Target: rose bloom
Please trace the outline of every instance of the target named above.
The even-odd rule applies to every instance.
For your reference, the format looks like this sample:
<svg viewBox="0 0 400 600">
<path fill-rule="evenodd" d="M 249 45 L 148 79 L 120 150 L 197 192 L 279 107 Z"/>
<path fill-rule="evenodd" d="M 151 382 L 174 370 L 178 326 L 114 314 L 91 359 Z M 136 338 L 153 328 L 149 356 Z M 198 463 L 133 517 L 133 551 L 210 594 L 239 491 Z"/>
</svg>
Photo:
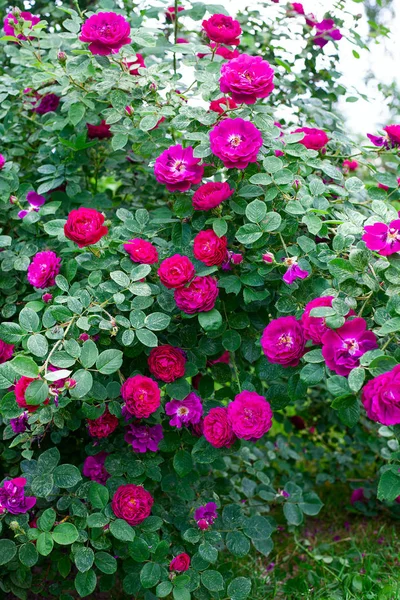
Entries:
<svg viewBox="0 0 400 600">
<path fill-rule="evenodd" d="M 92 208 L 87 208 L 81 207 L 71 211 L 68 216 L 66 224 L 64 226 L 64 233 L 66 237 L 76 243 L 80 248 L 95 244 L 104 236 L 108 234 L 108 228 L 102 224 L 104 224 L 105 218 L 103 214 Z"/>
<path fill-rule="evenodd" d="M 291 6 L 292 10 L 298 14 L 303 15 L 305 14 L 303 5 L 300 3 L 298 3 L 294 2 L 296 3 L 291 3 Z"/>
<path fill-rule="evenodd" d="M 38 378 L 32 378 L 23 376 L 14 384 L 14 391 L 17 405 L 22 408 L 32 413 L 36 411 L 41 405 L 28 405 L 25 398 L 25 394 L 27 389 L 31 382 L 40 379 Z M 48 400 L 44 403 L 47 404 Z"/>
<path fill-rule="evenodd" d="M 357 318 L 348 321 L 341 327 L 335 330 L 329 330 L 322 336 L 322 354 L 328 367 L 338 375 L 347 376 L 352 369 L 359 366 L 359 358 L 366 352 L 378 348 L 376 337 L 373 332 L 366 330 L 366 321 L 362 318 Z"/>
<path fill-rule="evenodd" d="M 89 427 L 89 433 L 92 437 L 101 438 L 105 438 L 112 434 L 118 426 L 119 422 L 117 417 L 109 412 L 108 406 L 100 417 L 93 419 L 87 419 L 88 429 Z"/>
<path fill-rule="evenodd" d="M 383 128 L 383 129 L 386 133 L 390 141 L 393 146 L 397 146 L 400 145 L 400 125 L 389 125 Z"/>
<path fill-rule="evenodd" d="M 141 486 L 130 484 L 126 484 L 118 487 L 112 499 L 111 507 L 117 518 L 123 519 L 132 526 L 138 525 L 150 515 L 154 500 L 150 493 Z"/>
<path fill-rule="evenodd" d="M 34 110 L 38 114 L 45 114 L 49 112 L 55 112 L 59 105 L 60 101 L 60 97 L 53 93 L 50 93 L 42 96 L 38 105 Z"/>
<path fill-rule="evenodd" d="M 218 518 L 217 510 L 217 506 L 214 502 L 210 502 L 205 505 L 201 506 L 195 510 L 194 518 L 197 523 L 198 527 L 202 530 L 207 530 L 214 522 Z"/>
<path fill-rule="evenodd" d="M 320 150 L 328 143 L 329 139 L 325 131 L 315 128 L 303 127 L 295 130 L 291 133 L 305 133 L 303 139 L 298 142 L 306 147 L 306 148 L 316 150 Z"/>
<path fill-rule="evenodd" d="M 204 31 L 210 40 L 219 43 L 237 46 L 240 42 L 239 38 L 242 32 L 240 24 L 237 20 L 232 19 L 232 17 L 221 14 L 214 14 L 208 20 L 203 20 L 202 25 Z"/>
<path fill-rule="evenodd" d="M 125 403 L 127 411 L 132 415 L 139 419 L 143 418 L 147 418 L 159 408 L 160 404 L 160 390 L 156 382 L 152 379 L 148 377 L 140 375 L 136 375 L 127 379 L 121 387 L 121 395 Z"/>
<path fill-rule="evenodd" d="M 226 407 L 217 407 L 211 409 L 208 414 L 204 419 L 203 428 L 203 433 L 206 440 L 213 446 L 217 448 L 226 447 L 230 447 L 235 441 L 236 437 L 233 432 L 231 424 L 228 418 L 228 413 Z"/>
<path fill-rule="evenodd" d="M 183 351 L 170 345 L 163 345 L 152 349 L 148 358 L 148 364 L 151 374 L 155 377 L 167 383 L 171 383 L 177 379 L 184 376 L 185 370 L 186 358 Z"/>
<path fill-rule="evenodd" d="M 239 439 L 244 439 L 250 441 L 254 441 L 261 438 L 272 426 L 272 411 L 270 405 L 264 397 L 250 391 L 244 391 L 235 396 L 234 401 L 229 404 L 227 408 L 228 414 L 228 419 L 234 433 Z"/>
<path fill-rule="evenodd" d="M 198 58 L 203 58 L 212 54 L 212 51 L 214 51 L 216 55 L 220 56 L 227 60 L 238 57 L 240 53 L 237 49 L 231 50 L 214 42 L 209 43 L 210 48 L 210 52 L 206 53 L 197 53 Z"/>
<path fill-rule="evenodd" d="M 227 240 L 226 236 L 219 237 L 212 229 L 199 232 L 195 237 L 193 250 L 195 258 L 208 266 L 221 265 L 225 259 L 227 254 Z"/>
<path fill-rule="evenodd" d="M 57 257 L 55 253 L 51 251 L 45 251 L 36 253 L 28 267 L 27 276 L 28 282 L 35 287 L 41 289 L 55 285 L 55 277 L 59 274 L 61 262 L 61 258 Z"/>
<path fill-rule="evenodd" d="M 14 345 L 10 344 L 7 343 L 1 340 L 0 341 L 0 364 L 6 362 L 12 358 L 14 349 Z"/>
<path fill-rule="evenodd" d="M 176 427 L 180 429 L 184 426 L 192 425 L 200 422 L 203 412 L 203 408 L 201 398 L 192 392 L 183 400 L 175 400 L 175 399 L 165 404 L 165 411 L 168 416 L 172 416 L 172 418 L 169 422 L 170 426 Z"/>
<path fill-rule="evenodd" d="M 171 571 L 184 572 L 188 570 L 190 568 L 190 564 L 191 560 L 189 555 L 185 553 L 181 553 L 171 560 L 169 567 L 170 572 Z"/>
<path fill-rule="evenodd" d="M 192 280 L 188 287 L 183 287 L 175 290 L 174 295 L 175 301 L 178 308 L 187 314 L 195 314 L 199 312 L 206 312 L 213 309 L 218 295 L 218 287 L 216 279 L 211 276 L 206 276 L 202 277 L 198 276 Z"/>
<path fill-rule="evenodd" d="M 155 246 L 148 241 L 144 240 L 140 238 L 135 238 L 123 244 L 123 248 L 129 255 L 132 261 L 137 263 L 146 264 L 153 264 L 158 262 L 158 252 Z"/>
<path fill-rule="evenodd" d="M 104 139 L 111 138 L 113 135 L 110 129 L 111 126 L 107 124 L 103 118 L 99 125 L 95 125 L 86 123 L 88 136 L 89 139 Z"/>
<path fill-rule="evenodd" d="M 254 57 L 244 53 L 237 57 L 222 65 L 221 69 L 220 88 L 221 92 L 230 94 L 236 103 L 254 104 L 259 99 L 268 97 L 274 88 L 273 77 L 274 79 L 274 71 L 268 62 L 264 60 L 259 56 Z"/>
<path fill-rule="evenodd" d="M 135 60 L 131 61 L 124 60 L 123 63 L 131 75 L 138 76 L 140 75 L 139 70 L 139 68 L 146 68 L 144 61 L 143 55 L 137 52 Z"/>
<path fill-rule="evenodd" d="M 21 433 L 25 432 L 28 427 L 29 427 L 28 422 L 29 414 L 26 410 L 22 414 L 15 418 L 11 418 L 10 421 L 10 425 L 14 433 L 18 434 Z"/>
<path fill-rule="evenodd" d="M 261 343 L 262 349 L 269 362 L 280 364 L 285 367 L 293 367 L 298 365 L 304 353 L 305 341 L 302 324 L 292 316 L 287 317 L 280 317 L 271 321 L 265 329 L 261 338 Z"/>
<path fill-rule="evenodd" d="M 350 502 L 353 506 L 356 502 L 365 502 L 366 500 L 364 493 L 364 488 L 358 488 L 354 490 L 353 490 L 351 495 Z"/>
<path fill-rule="evenodd" d="M 214 155 L 221 159 L 225 167 L 243 169 L 247 167 L 249 163 L 253 163 L 257 161 L 257 155 L 263 143 L 261 133 L 252 123 L 239 118 L 233 119 L 225 119 L 215 126 L 210 132 L 210 138 L 211 150 Z"/>
<path fill-rule="evenodd" d="M 342 165 L 345 172 L 358 170 L 359 164 L 356 160 L 346 159 L 345 158 Z"/>
<path fill-rule="evenodd" d="M 168 190 L 173 192 L 178 191 L 183 192 L 189 190 L 192 185 L 200 183 L 204 172 L 204 166 L 198 164 L 201 159 L 193 157 L 193 147 L 184 148 L 179 144 L 167 148 L 156 160 L 154 167 L 154 173 L 158 182 L 165 184 Z"/>
<path fill-rule="evenodd" d="M 18 24 L 18 20 L 12 13 L 8 13 L 4 19 L 4 35 L 16 37 L 20 40 L 24 40 L 28 39 L 23 35 L 19 34 L 15 36 L 15 32 L 14 28 L 10 23 Z M 19 19 L 30 23 L 29 27 L 31 30 L 33 26 L 39 23 L 41 19 L 40 16 L 33 15 L 30 11 L 21 11 Z"/>
<path fill-rule="evenodd" d="M 391 371 L 382 374 L 369 381 L 363 388 L 361 398 L 363 404 L 369 418 L 374 421 L 387 426 L 400 425 L 400 365 L 396 365 Z"/>
<path fill-rule="evenodd" d="M 218 99 L 210 102 L 210 104 L 209 109 L 214 112 L 217 112 L 218 114 L 222 114 L 228 109 L 234 109 L 238 107 L 238 106 L 234 100 L 230 98 L 226 97 L 222 97 Z"/>
<path fill-rule="evenodd" d="M 27 513 L 36 503 L 36 497 L 29 497 L 25 496 L 24 488 L 27 482 L 25 478 L 20 477 L 5 481 L 0 489 L 0 515 L 6 511 L 9 513 L 14 515 Z"/>
<path fill-rule="evenodd" d="M 131 445 L 133 450 L 138 453 L 144 453 L 148 451 L 157 452 L 159 443 L 164 438 L 162 426 L 158 424 L 152 427 L 143 425 L 131 424 L 127 427 L 124 439 L 127 443 Z"/>
<path fill-rule="evenodd" d="M 227 199 L 235 193 L 234 189 L 230 188 L 229 184 L 225 182 L 207 182 L 199 187 L 194 194 L 192 198 L 192 205 L 195 210 L 210 210 L 220 205 L 223 201 Z"/>
<path fill-rule="evenodd" d="M 326 318 L 310 316 L 310 313 L 312 309 L 320 307 L 331 307 L 332 305 L 333 296 L 325 296 L 316 298 L 309 302 L 305 307 L 301 320 L 303 326 L 305 338 L 308 340 L 312 340 L 314 344 L 318 344 L 322 343 L 322 336 L 330 329 L 326 326 L 325 319 Z M 354 311 L 349 309 L 347 316 L 354 315 Z"/>
<path fill-rule="evenodd" d="M 118 53 L 121 47 L 131 43 L 130 32 L 130 24 L 123 16 L 112 12 L 100 12 L 88 18 L 83 24 L 79 38 L 81 42 L 89 43 L 89 49 L 92 54 L 97 55 L 108 55 Z"/>
<path fill-rule="evenodd" d="M 18 212 L 18 217 L 22 219 L 32 211 L 38 212 L 40 208 L 44 204 L 46 200 L 44 196 L 38 194 L 32 190 L 26 194 L 26 199 L 29 205 L 29 209 L 24 209 Z"/>
<path fill-rule="evenodd" d="M 82 471 L 84 476 L 100 484 L 104 485 L 108 479 L 111 475 L 107 471 L 104 465 L 106 459 L 109 454 L 105 452 L 101 452 L 95 455 L 87 457 L 84 462 Z"/>
<path fill-rule="evenodd" d="M 166 9 L 165 14 L 167 20 L 173 22 L 171 21 L 175 21 L 175 7 L 173 6 L 171 6 Z M 177 9 L 178 13 L 186 9 L 183 8 L 185 7 L 180 6 L 179 5 Z"/>
<path fill-rule="evenodd" d="M 0 154 L 0 170 L 2 170 L 6 162 L 6 160 L 4 156 L 5 155 Z"/>
<path fill-rule="evenodd" d="M 308 271 L 300 268 L 297 261 L 297 257 L 288 257 L 283 259 L 284 264 L 288 267 L 287 271 L 285 273 L 282 278 L 285 283 L 289 285 L 293 284 L 296 279 L 306 279 L 309 275 Z"/>
<path fill-rule="evenodd" d="M 335 25 L 334 21 L 331 19 L 325 19 L 318 23 L 312 23 L 315 25 L 317 32 L 312 42 L 322 48 L 329 42 L 329 38 L 333 40 L 338 41 L 343 37 L 339 29 Z"/>
<path fill-rule="evenodd" d="M 378 252 L 381 256 L 388 256 L 397 252 L 400 251 L 400 219 L 396 219 L 387 224 L 380 222 L 364 226 L 365 233 L 363 234 L 362 239 L 365 243 L 368 249 Z"/>
<path fill-rule="evenodd" d="M 176 254 L 161 262 L 160 266 L 158 270 L 158 275 L 162 284 L 169 289 L 174 289 L 182 287 L 191 281 L 195 275 L 195 269 L 193 264 L 187 256 Z"/>
</svg>

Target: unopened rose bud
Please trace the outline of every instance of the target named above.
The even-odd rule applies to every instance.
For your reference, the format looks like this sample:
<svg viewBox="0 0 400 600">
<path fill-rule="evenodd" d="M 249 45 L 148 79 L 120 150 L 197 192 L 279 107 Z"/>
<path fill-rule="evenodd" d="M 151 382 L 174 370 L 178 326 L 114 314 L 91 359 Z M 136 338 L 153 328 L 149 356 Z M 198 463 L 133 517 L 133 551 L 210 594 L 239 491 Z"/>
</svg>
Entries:
<svg viewBox="0 0 400 600">
<path fill-rule="evenodd" d="M 52 300 L 53 297 L 52 294 L 48 293 L 44 293 L 42 297 L 43 302 L 48 303 Z"/>
<path fill-rule="evenodd" d="M 126 106 L 125 109 L 126 112 L 130 117 L 133 113 L 133 108 L 130 106 Z"/>
<path fill-rule="evenodd" d="M 10 529 L 14 531 L 18 530 L 19 528 L 19 523 L 16 521 L 11 521 L 9 524 Z"/>
<path fill-rule="evenodd" d="M 68 389 L 73 389 L 77 384 L 76 380 L 75 380 L 71 378 L 67 378 L 65 382 L 65 388 Z"/>
<path fill-rule="evenodd" d="M 301 185 L 300 181 L 297 179 L 295 179 L 292 185 L 293 185 L 293 188 L 297 190 L 300 189 Z"/>
<path fill-rule="evenodd" d="M 11 12 L 14 17 L 19 18 L 21 15 L 21 10 L 17 7 L 13 7 Z"/>
<path fill-rule="evenodd" d="M 16 204 L 14 203 L 18 202 L 18 199 L 15 195 L 11 195 L 9 199 L 10 204 Z"/>
<path fill-rule="evenodd" d="M 240 264 L 243 262 L 243 258 L 242 254 L 238 253 L 232 253 L 231 258 L 231 262 L 236 265 Z"/>
<path fill-rule="evenodd" d="M 158 87 L 156 83 L 152 82 L 151 84 L 150 82 L 149 89 L 151 91 L 157 91 Z"/>
<path fill-rule="evenodd" d="M 269 263 L 273 263 L 275 260 L 274 256 L 271 252 L 267 252 L 261 256 L 264 262 Z"/>
<path fill-rule="evenodd" d="M 83 333 L 81 334 L 80 335 L 78 339 L 83 342 L 89 340 L 90 338 L 90 337 L 87 333 Z"/>
<path fill-rule="evenodd" d="M 58 62 L 62 65 L 63 65 L 66 63 L 67 59 L 67 54 L 63 51 L 59 51 L 57 55 Z"/>
<path fill-rule="evenodd" d="M 113 318 L 111 318 L 110 321 L 111 324 L 114 328 L 116 325 L 116 320 Z"/>
</svg>

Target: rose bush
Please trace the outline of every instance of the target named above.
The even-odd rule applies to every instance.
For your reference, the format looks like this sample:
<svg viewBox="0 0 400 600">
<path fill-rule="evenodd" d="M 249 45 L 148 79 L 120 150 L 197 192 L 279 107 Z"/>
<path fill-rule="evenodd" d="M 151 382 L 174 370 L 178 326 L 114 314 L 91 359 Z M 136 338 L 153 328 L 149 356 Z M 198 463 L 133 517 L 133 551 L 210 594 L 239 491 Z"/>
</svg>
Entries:
<svg viewBox="0 0 400 600">
<path fill-rule="evenodd" d="M 397 388 L 400 324 L 399 197 L 399 126 L 394 121 L 356 143 L 346 130 L 336 105 L 340 95 L 354 101 L 338 80 L 336 46 L 344 35 L 355 44 L 354 61 L 369 44 L 354 27 L 345 29 L 340 13 L 307 16 L 299 3 L 229 16 L 224 9 L 199 3 L 141 9 L 124 2 L 51 4 L 37 0 L 31 13 L 4 9 L 0 87 L 1 160 L 0 164 L 1 236 L 0 404 L 3 478 L 0 487 L 0 587 L 3 594 L 26 600 L 31 593 L 62 598 L 105 593 L 112 597 L 242 600 L 253 596 L 251 569 L 239 568 L 245 556 L 267 556 L 273 550 L 273 535 L 283 518 L 291 529 L 322 509 L 317 487 L 347 480 L 350 472 L 367 483 L 351 500 L 367 513 L 371 508 L 353 498 L 378 498 L 399 514 L 395 500 L 400 494 L 399 449 L 400 397 Z"/>
</svg>

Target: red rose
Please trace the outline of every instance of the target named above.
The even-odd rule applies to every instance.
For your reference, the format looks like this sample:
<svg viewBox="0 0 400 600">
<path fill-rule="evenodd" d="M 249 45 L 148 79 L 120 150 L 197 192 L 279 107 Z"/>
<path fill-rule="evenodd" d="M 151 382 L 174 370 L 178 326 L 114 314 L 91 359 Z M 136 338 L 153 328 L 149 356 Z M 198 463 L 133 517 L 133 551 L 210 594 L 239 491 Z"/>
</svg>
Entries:
<svg viewBox="0 0 400 600">
<path fill-rule="evenodd" d="M 229 447 L 235 442 L 236 437 L 228 420 L 227 408 L 223 407 L 218 407 L 216 408 L 212 408 L 204 420 L 204 427 L 203 432 L 206 439 L 211 445 L 217 448 L 225 447 Z"/>
<path fill-rule="evenodd" d="M 187 256 L 176 254 L 162 261 L 162 262 L 158 270 L 158 274 L 161 282 L 164 286 L 170 289 L 180 288 L 192 280 L 195 274 L 195 269 L 193 264 Z"/>
<path fill-rule="evenodd" d="M 192 198 L 192 205 L 195 210 L 210 210 L 221 204 L 225 200 L 234 194 L 235 190 L 231 188 L 227 182 L 207 182 L 199 187 L 194 194 Z"/>
<path fill-rule="evenodd" d="M 176 380 L 176 379 L 184 376 L 186 359 L 182 351 L 181 350 L 170 345 L 163 345 L 152 349 L 148 358 L 148 364 L 150 372 L 157 378 L 162 380 L 163 382 L 170 383 Z"/>
<path fill-rule="evenodd" d="M 240 42 L 239 38 L 242 32 L 239 22 L 231 17 L 221 14 L 214 14 L 209 19 L 202 22 L 203 29 L 210 40 L 219 43 L 237 46 Z"/>
<path fill-rule="evenodd" d="M 158 262 L 158 252 L 154 245 L 147 241 L 140 238 L 135 238 L 123 244 L 124 249 L 129 255 L 132 261 L 139 263 L 146 264 L 153 264 Z"/>
<path fill-rule="evenodd" d="M 306 147 L 306 148 L 316 150 L 321 150 L 330 141 L 325 131 L 315 128 L 302 127 L 295 130 L 291 133 L 305 133 L 303 139 L 298 142 Z"/>
<path fill-rule="evenodd" d="M 217 280 L 211 276 L 198 276 L 193 279 L 189 286 L 180 288 L 175 290 L 174 295 L 175 301 L 178 308 L 187 314 L 194 314 L 200 312 L 206 312 L 213 309 L 219 292 L 218 289 Z"/>
<path fill-rule="evenodd" d="M 28 405 L 25 398 L 25 393 L 30 383 L 40 378 L 33 378 L 22 376 L 16 383 L 14 387 L 14 391 L 16 399 L 16 403 L 17 403 L 19 407 L 30 412 L 35 412 L 41 405 Z M 48 400 L 44 403 L 47 404 Z"/>
<path fill-rule="evenodd" d="M 143 55 L 137 52 L 135 60 L 131 61 L 124 60 L 123 63 L 124 65 L 128 70 L 130 74 L 136 76 L 140 75 L 139 72 L 139 68 L 146 68 L 144 61 Z"/>
<path fill-rule="evenodd" d="M 72 210 L 69 214 L 67 221 L 64 227 L 64 233 L 66 237 L 76 243 L 80 248 L 95 244 L 104 236 L 108 234 L 108 228 L 103 225 L 105 219 L 104 215 L 94 209 L 81 207 L 81 208 Z"/>
<path fill-rule="evenodd" d="M 196 236 L 194 240 L 194 255 L 196 259 L 201 261 L 208 266 L 221 265 L 226 258 L 227 252 L 227 238 L 224 236 L 218 237 L 212 229 L 202 231 L 198 234 Z"/>
<path fill-rule="evenodd" d="M 152 379 L 148 377 L 140 375 L 136 375 L 133 377 L 128 378 L 122 386 L 121 391 L 121 396 L 125 402 L 127 411 L 132 415 L 139 419 L 143 418 L 147 418 L 159 408 L 160 404 L 160 390 L 156 382 Z"/>
<path fill-rule="evenodd" d="M 115 431 L 118 426 L 119 422 L 117 417 L 109 412 L 107 407 L 104 412 L 101 416 L 96 419 L 88 419 L 87 421 L 89 429 L 89 434 L 93 437 L 101 438 L 105 438 Z"/>
<path fill-rule="evenodd" d="M 132 526 L 138 525 L 150 515 L 152 506 L 154 504 L 154 500 L 150 493 L 142 487 L 132 484 L 119 486 L 112 499 L 112 509 L 117 518 L 123 519 Z"/>
<path fill-rule="evenodd" d="M 107 124 L 104 118 L 99 125 L 95 125 L 87 123 L 88 137 L 90 139 L 98 138 L 99 139 L 104 139 L 111 138 L 113 134 L 110 130 L 111 126 Z"/>
<path fill-rule="evenodd" d="M 238 107 L 237 103 L 232 99 L 227 97 L 223 97 L 216 100 L 210 102 L 210 104 L 209 109 L 214 112 L 216 112 L 220 114 L 223 114 L 226 110 L 230 109 L 234 109 Z"/>
<path fill-rule="evenodd" d="M 191 560 L 189 555 L 185 553 L 182 553 L 178 555 L 170 562 L 169 569 L 171 571 L 183 572 L 188 570 L 190 568 L 190 564 Z"/>
</svg>

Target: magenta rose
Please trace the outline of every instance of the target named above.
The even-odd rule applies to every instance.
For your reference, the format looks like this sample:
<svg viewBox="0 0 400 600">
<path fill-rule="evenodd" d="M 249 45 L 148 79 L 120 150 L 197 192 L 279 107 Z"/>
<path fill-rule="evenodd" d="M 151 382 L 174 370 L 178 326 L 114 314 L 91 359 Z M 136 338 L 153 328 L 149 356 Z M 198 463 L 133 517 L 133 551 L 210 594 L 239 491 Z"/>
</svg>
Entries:
<svg viewBox="0 0 400 600">
<path fill-rule="evenodd" d="M 386 426 L 391 426 L 400 424 L 400 365 L 396 365 L 391 371 L 382 374 L 369 381 L 363 388 L 361 398 L 363 404 L 369 418 L 374 421 Z"/>
<path fill-rule="evenodd" d="M 291 3 L 291 6 L 292 10 L 298 14 L 303 15 L 305 14 L 304 8 L 302 4 L 294 2 L 295 3 Z"/>
<path fill-rule="evenodd" d="M 166 20 L 171 22 L 175 21 L 175 7 L 173 6 L 171 6 L 167 8 L 165 12 Z M 183 8 L 185 7 L 180 6 L 178 6 L 177 11 L 178 13 L 186 9 Z"/>
<path fill-rule="evenodd" d="M 107 124 L 103 118 L 99 125 L 95 125 L 87 123 L 86 124 L 88 136 L 89 139 L 107 139 L 112 137 L 113 135 L 110 129 L 111 126 Z"/>
<path fill-rule="evenodd" d="M 230 98 L 226 97 L 222 97 L 218 99 L 210 102 L 209 109 L 210 110 L 219 114 L 223 114 L 225 112 L 229 109 L 230 110 L 237 108 L 238 106 L 234 100 Z"/>
<path fill-rule="evenodd" d="M 104 485 L 108 479 L 111 475 L 107 471 L 104 465 L 106 459 L 108 455 L 106 452 L 101 452 L 95 455 L 87 457 L 84 462 L 82 471 L 84 476 L 100 484 Z"/>
<path fill-rule="evenodd" d="M 11 23 L 17 24 L 18 20 L 12 13 L 8 13 L 4 19 L 4 35 L 9 36 L 17 37 L 17 38 L 21 40 L 25 40 L 27 39 L 23 34 L 19 34 L 15 36 L 15 32 L 14 28 Z M 33 26 L 39 23 L 41 19 L 40 16 L 33 15 L 30 11 L 21 11 L 19 19 L 24 21 L 26 23 L 30 23 L 29 27 L 31 30 Z"/>
<path fill-rule="evenodd" d="M 183 351 L 170 345 L 163 345 L 152 349 L 148 358 L 148 364 L 151 374 L 155 377 L 167 383 L 171 383 L 177 379 L 184 376 L 185 370 L 186 359 Z"/>
<path fill-rule="evenodd" d="M 144 68 L 146 67 L 144 61 L 143 55 L 139 53 L 137 53 L 134 61 L 130 61 L 124 60 L 123 63 L 131 75 L 137 76 L 140 75 L 139 70 L 139 68 Z"/>
<path fill-rule="evenodd" d="M 400 145 L 400 125 L 389 125 L 383 128 L 383 129 L 386 133 L 392 145 L 392 146 L 396 146 Z"/>
<path fill-rule="evenodd" d="M 14 390 L 16 402 L 19 407 L 32 413 L 36 411 L 41 405 L 28 405 L 25 398 L 25 394 L 28 387 L 32 382 L 37 380 L 40 378 L 32 378 L 23 376 L 14 384 Z M 48 399 L 43 403 L 48 405 Z"/>
<path fill-rule="evenodd" d="M 68 216 L 66 224 L 64 226 L 64 233 L 66 237 L 77 244 L 80 248 L 95 244 L 104 236 L 108 234 L 108 228 L 104 224 L 105 218 L 103 214 L 94 209 L 90 208 L 81 207 L 71 211 Z"/>
<path fill-rule="evenodd" d="M 218 295 L 218 287 L 216 279 L 211 276 L 203 276 L 205 277 L 196 276 L 187 287 L 183 287 L 175 290 L 174 295 L 175 301 L 178 308 L 187 314 L 195 314 L 201 312 L 206 312 L 213 309 Z"/>
<path fill-rule="evenodd" d="M 310 316 L 311 309 L 322 307 L 331 307 L 332 305 L 333 296 L 325 296 L 316 298 L 309 302 L 305 307 L 301 320 L 303 326 L 305 338 L 314 342 L 312 343 L 318 344 L 322 343 L 322 337 L 329 330 L 326 325 L 324 317 L 318 317 Z M 354 315 L 354 311 L 349 309 L 347 316 Z"/>
<path fill-rule="evenodd" d="M 112 12 L 100 12 L 91 16 L 84 22 L 79 39 L 83 42 L 88 43 L 90 52 L 95 55 L 108 55 L 118 52 L 122 46 L 131 43 L 130 34 L 130 24 L 123 16 Z"/>
<path fill-rule="evenodd" d="M 169 423 L 170 426 L 177 427 L 179 430 L 183 426 L 195 425 L 200 422 L 203 414 L 203 407 L 201 398 L 192 391 L 184 400 L 178 400 L 174 399 L 171 401 L 166 403 L 165 408 L 166 415 L 171 416 Z"/>
<path fill-rule="evenodd" d="M 322 48 L 327 44 L 330 39 L 338 41 L 343 37 L 340 31 L 336 26 L 332 19 L 325 19 L 320 22 L 314 22 L 311 24 L 315 25 L 317 32 L 312 42 Z"/>
<path fill-rule="evenodd" d="M 181 553 L 171 560 L 169 567 L 169 571 L 183 572 L 187 571 L 190 567 L 190 564 L 191 560 L 189 555 L 185 553 Z"/>
<path fill-rule="evenodd" d="M 2 170 L 6 162 L 6 160 L 3 154 L 0 154 L 0 170 Z"/>
<path fill-rule="evenodd" d="M 61 262 L 61 258 L 57 257 L 55 253 L 51 251 L 45 251 L 41 252 L 38 252 L 33 258 L 28 268 L 27 275 L 28 282 L 35 287 L 41 289 L 55 285 L 55 277 L 59 274 Z"/>
<path fill-rule="evenodd" d="M 214 14 L 208 20 L 203 20 L 202 25 L 204 31 L 210 40 L 219 43 L 237 46 L 240 42 L 239 38 L 242 32 L 240 24 L 237 20 L 232 19 L 232 17 L 221 14 Z"/>
<path fill-rule="evenodd" d="M 135 238 L 123 244 L 123 248 L 129 255 L 132 260 L 137 263 L 146 264 L 153 264 L 158 262 L 158 252 L 155 246 L 149 242 L 140 238 Z"/>
<path fill-rule="evenodd" d="M 14 345 L 9 344 L 1 340 L 0 341 L 0 364 L 6 362 L 12 358 L 14 349 Z"/>
<path fill-rule="evenodd" d="M 127 411 L 132 415 L 139 419 L 143 418 L 147 418 L 159 408 L 160 404 L 160 390 L 156 382 L 152 379 L 148 377 L 140 375 L 136 375 L 127 379 L 121 387 L 121 395 L 125 403 Z"/>
<path fill-rule="evenodd" d="M 235 193 L 234 189 L 230 188 L 229 184 L 225 182 L 207 182 L 199 187 L 194 194 L 192 198 L 192 205 L 195 210 L 210 210 L 220 205 L 223 201 L 227 199 Z"/>
<path fill-rule="evenodd" d="M 325 131 L 315 128 L 303 127 L 295 130 L 291 133 L 305 133 L 303 139 L 298 142 L 306 147 L 306 148 L 316 150 L 320 150 L 328 143 L 329 139 Z"/>
<path fill-rule="evenodd" d="M 105 438 L 112 434 L 118 426 L 119 422 L 117 417 L 109 412 L 108 406 L 104 412 L 101 416 L 95 419 L 87 419 L 88 429 L 89 427 L 89 433 L 92 437 L 101 438 Z"/>
<path fill-rule="evenodd" d="M 235 442 L 236 437 L 233 432 L 231 424 L 228 418 L 228 412 L 226 407 L 217 407 L 211 409 L 208 414 L 204 419 L 203 424 L 203 432 L 204 436 L 209 443 L 216 448 L 229 447 Z"/>
<path fill-rule="evenodd" d="M 345 159 L 342 164 L 344 172 L 355 171 L 358 169 L 359 165 L 358 161 L 349 159 Z"/>
<path fill-rule="evenodd" d="M 195 275 L 195 269 L 193 264 L 187 256 L 176 254 L 162 261 L 158 270 L 158 275 L 162 284 L 169 289 L 174 289 L 182 287 L 191 281 Z"/>
<path fill-rule="evenodd" d="M 254 441 L 261 438 L 272 426 L 272 411 L 270 405 L 264 397 L 257 394 L 257 393 L 246 390 L 235 396 L 235 400 L 228 405 L 228 419 L 235 435 L 240 439 L 244 439 L 250 441 Z"/>
<path fill-rule="evenodd" d="M 111 507 L 116 517 L 124 520 L 132 526 L 138 525 L 150 515 L 154 500 L 150 493 L 141 486 L 130 484 L 126 484 L 118 487 L 112 499 Z"/>
<path fill-rule="evenodd" d="M 127 443 L 131 445 L 133 450 L 138 453 L 146 453 L 147 451 L 156 452 L 159 450 L 158 446 L 160 442 L 164 437 L 162 427 L 160 424 L 153 426 L 139 425 L 131 423 L 127 428 L 124 439 Z"/>
<path fill-rule="evenodd" d="M 208 266 L 221 265 L 227 257 L 227 240 L 226 236 L 219 237 L 212 229 L 199 232 L 194 239 L 194 247 L 193 249 L 195 258 Z"/>
<path fill-rule="evenodd" d="M 374 333 L 366 329 L 367 323 L 363 318 L 357 318 L 348 321 L 341 327 L 335 330 L 329 330 L 322 336 L 322 354 L 329 369 L 342 376 L 347 376 L 351 370 L 359 366 L 359 358 L 366 352 L 378 348 L 376 337 Z"/>
<path fill-rule="evenodd" d="M 9 513 L 14 515 L 27 513 L 36 503 L 36 497 L 25 496 L 25 491 L 24 489 L 27 483 L 26 478 L 18 477 L 4 482 L 0 489 L 0 516 L 6 511 Z"/>
<path fill-rule="evenodd" d="M 53 93 L 49 93 L 40 98 L 40 101 L 38 105 L 34 110 L 37 114 L 45 114 L 49 112 L 55 112 L 59 105 L 60 101 L 60 97 Z"/>
<path fill-rule="evenodd" d="M 261 133 L 252 123 L 239 118 L 233 119 L 225 119 L 215 126 L 210 132 L 210 138 L 211 150 L 214 155 L 221 159 L 225 167 L 230 168 L 244 169 L 251 163 L 256 162 L 258 153 L 263 143 Z"/>
<path fill-rule="evenodd" d="M 242 54 L 238 57 L 233 59 L 222 65 L 221 70 L 220 86 L 221 92 L 230 94 L 236 103 L 254 104 L 259 99 L 268 97 L 274 88 L 273 77 L 274 79 L 274 71 L 268 62 L 264 60 L 259 56 L 255 57 L 247 54 Z"/>
<path fill-rule="evenodd" d="M 362 239 L 365 243 L 368 249 L 378 252 L 381 256 L 388 256 L 400 251 L 400 219 L 392 220 L 388 225 L 382 222 L 378 222 L 371 225 L 364 226 L 364 232 Z"/>
<path fill-rule="evenodd" d="M 298 365 L 304 353 L 305 341 L 304 332 L 301 323 L 292 316 L 280 317 L 271 321 L 265 329 L 261 338 L 261 347 L 269 362 L 280 364 L 285 367 L 293 367 Z"/>
<path fill-rule="evenodd" d="M 170 147 L 166 150 L 156 159 L 154 167 L 154 173 L 158 182 L 165 184 L 168 190 L 173 192 L 178 191 L 183 192 L 189 190 L 192 185 L 200 183 L 204 172 L 204 167 L 198 164 L 202 159 L 193 157 L 193 147 L 184 148 L 179 144 Z"/>
</svg>

